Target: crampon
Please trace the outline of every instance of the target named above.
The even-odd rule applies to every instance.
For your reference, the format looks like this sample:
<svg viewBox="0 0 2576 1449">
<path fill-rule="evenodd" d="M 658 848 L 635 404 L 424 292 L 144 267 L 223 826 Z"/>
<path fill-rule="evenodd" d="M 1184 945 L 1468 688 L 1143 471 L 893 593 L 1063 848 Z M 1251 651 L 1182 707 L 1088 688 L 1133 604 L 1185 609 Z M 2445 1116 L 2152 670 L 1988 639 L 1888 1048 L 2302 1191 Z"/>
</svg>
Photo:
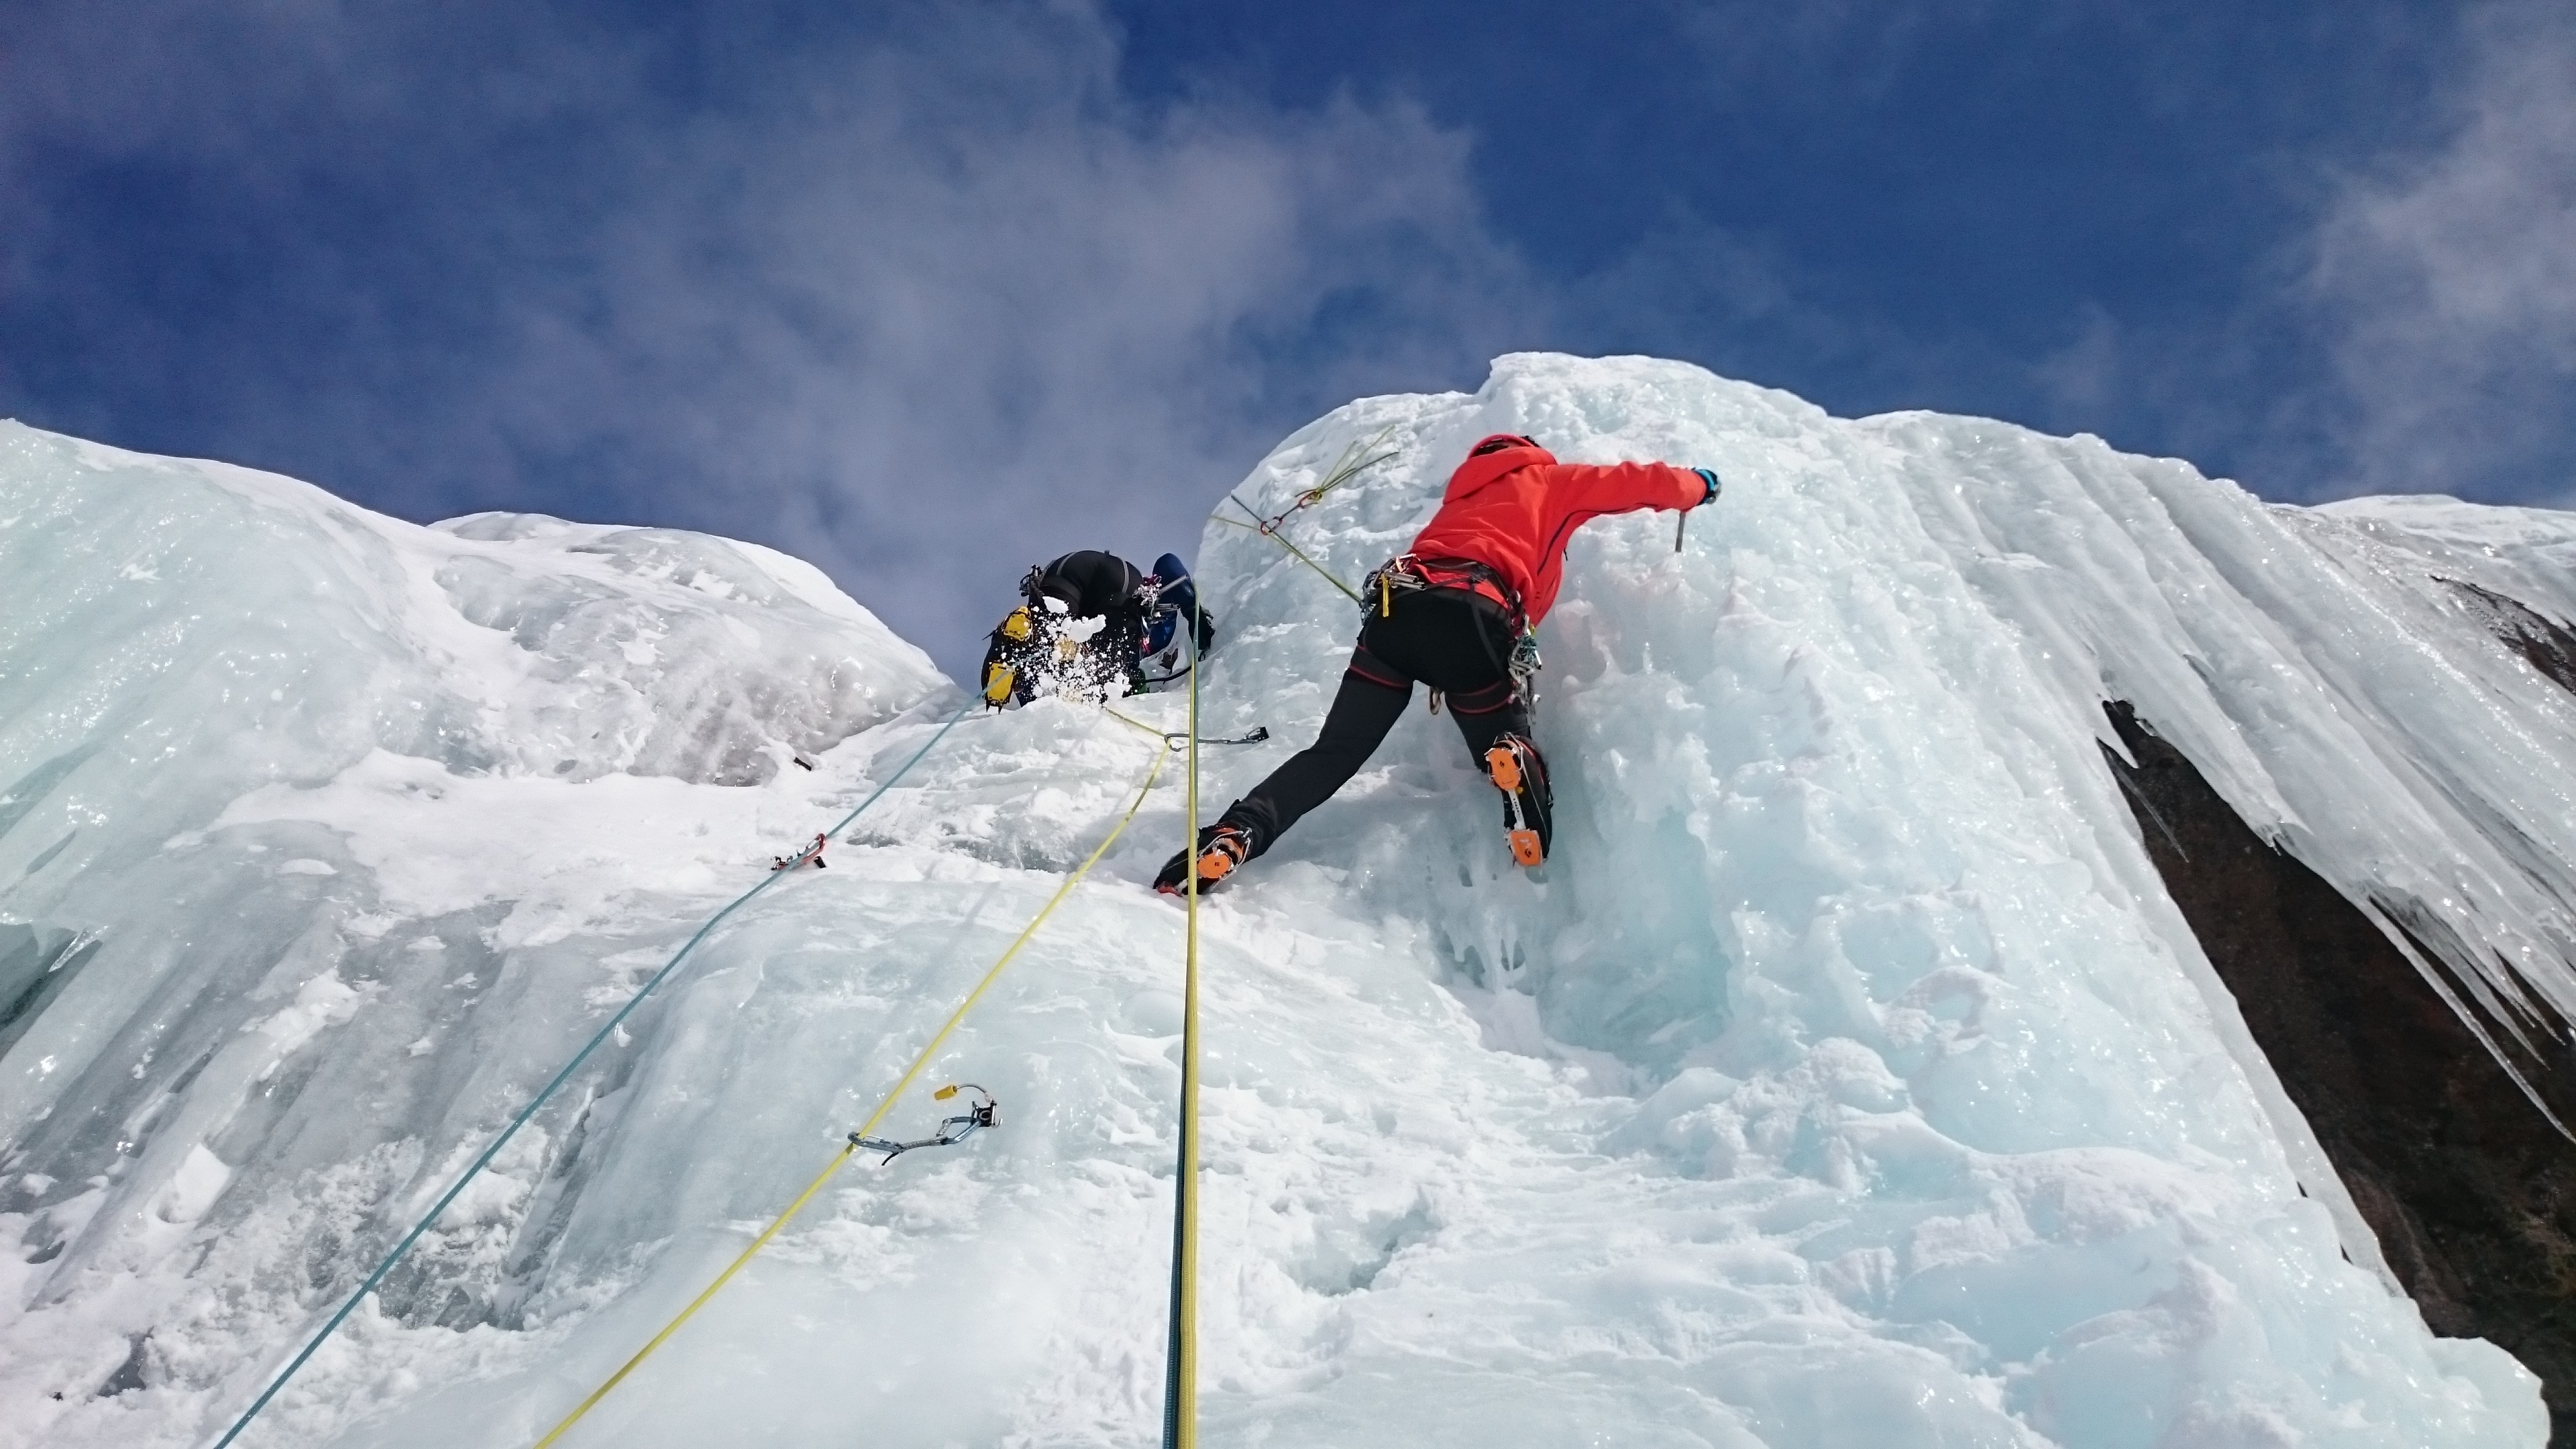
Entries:
<svg viewBox="0 0 2576 1449">
<path fill-rule="evenodd" d="M 1193 859 L 1183 869 L 1175 870 L 1168 866 L 1155 888 L 1165 894 L 1179 895 L 1184 893 L 1186 875 L 1194 869 L 1201 891 L 1207 890 L 1226 878 L 1250 856 L 1252 842 L 1241 828 L 1222 824 L 1210 828 L 1205 834 Z M 1171 866 L 1183 865 L 1177 856 Z"/>
<path fill-rule="evenodd" d="M 1518 736 L 1502 735 L 1484 754 L 1485 772 L 1505 799 L 1506 840 L 1515 863 L 1532 870 L 1544 864 L 1547 852 L 1548 803 L 1544 767 L 1533 748 Z"/>
</svg>

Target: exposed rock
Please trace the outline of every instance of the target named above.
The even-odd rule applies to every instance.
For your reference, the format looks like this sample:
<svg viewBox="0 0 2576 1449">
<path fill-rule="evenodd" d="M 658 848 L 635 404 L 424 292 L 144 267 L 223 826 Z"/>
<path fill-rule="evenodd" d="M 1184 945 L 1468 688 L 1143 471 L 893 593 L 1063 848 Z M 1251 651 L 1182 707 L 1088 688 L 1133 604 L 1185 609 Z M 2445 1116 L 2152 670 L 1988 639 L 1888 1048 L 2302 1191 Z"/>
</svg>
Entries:
<svg viewBox="0 0 2576 1449">
<path fill-rule="evenodd" d="M 2305 1114 L 2401 1280 L 2436 1333 L 2488 1338 L 2542 1377 L 2556 1445 L 2576 1445 L 2576 1147 L 2546 1119 L 2453 1011 L 2364 913 L 2299 861 L 2259 838 L 2207 783 L 2189 759 L 2152 732 L 2125 701 L 2105 706 L 2138 768 L 2104 751 L 2140 816 L 2141 831 L 2165 881 L 2293 1100 Z M 2576 1125 L 2576 1059 L 2563 1031 L 2517 1065 L 2563 1120 Z M 2504 638 L 2518 648 L 2560 648 L 2563 631 Z"/>
<path fill-rule="evenodd" d="M 2439 581 L 2453 590 L 2494 636 L 2522 655 L 2533 667 L 2572 692 L 2576 692 L 2576 633 L 2514 599 L 2469 582 L 2444 577 Z"/>
</svg>

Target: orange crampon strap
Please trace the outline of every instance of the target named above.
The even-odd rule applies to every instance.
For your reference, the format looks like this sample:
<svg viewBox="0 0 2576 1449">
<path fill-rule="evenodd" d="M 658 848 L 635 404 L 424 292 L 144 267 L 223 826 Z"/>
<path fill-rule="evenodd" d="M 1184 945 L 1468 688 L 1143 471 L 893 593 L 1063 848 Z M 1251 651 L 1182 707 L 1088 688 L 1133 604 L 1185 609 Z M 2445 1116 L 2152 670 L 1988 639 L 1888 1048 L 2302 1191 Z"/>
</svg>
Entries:
<svg viewBox="0 0 2576 1449">
<path fill-rule="evenodd" d="M 1195 864 L 1196 873 L 1201 880 L 1211 885 L 1222 880 L 1240 866 L 1246 857 L 1241 835 L 1218 835 L 1201 851 Z"/>
<path fill-rule="evenodd" d="M 1530 826 L 1520 793 L 1525 779 L 1518 751 L 1510 744 L 1496 744 L 1486 751 L 1485 761 L 1490 779 L 1505 797 L 1509 820 L 1506 830 L 1507 845 L 1516 863 L 1525 868 L 1534 868 L 1544 863 L 1545 854 L 1538 832 Z"/>
</svg>

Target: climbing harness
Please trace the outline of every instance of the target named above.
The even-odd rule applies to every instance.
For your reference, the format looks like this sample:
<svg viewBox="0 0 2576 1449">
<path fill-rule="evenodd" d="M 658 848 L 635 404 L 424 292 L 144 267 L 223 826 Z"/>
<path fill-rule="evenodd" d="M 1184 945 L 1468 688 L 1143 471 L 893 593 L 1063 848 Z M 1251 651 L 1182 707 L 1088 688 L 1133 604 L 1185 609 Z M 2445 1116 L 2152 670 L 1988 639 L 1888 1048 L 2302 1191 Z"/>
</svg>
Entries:
<svg viewBox="0 0 2576 1449">
<path fill-rule="evenodd" d="M 894 1105 L 970 1011 L 1048 919 L 1121 836 L 1150 793 L 1173 749 L 1167 744 L 1158 751 L 1128 808 L 1098 846 L 1065 880 L 932 1036 L 866 1121 L 850 1135 L 847 1143 L 768 1226 L 660 1331 L 537 1442 L 533 1449 L 547 1449 L 654 1353 L 746 1266 L 803 1208 L 856 1152 L 861 1151 Z"/>
<path fill-rule="evenodd" d="M 1375 617 L 1390 617 L 1395 595 L 1439 587 L 1469 591 L 1502 607 L 1516 638 L 1508 658 L 1491 658 L 1498 672 L 1510 678 L 1514 691 L 1532 705 L 1540 698 L 1534 682 L 1544 666 L 1537 641 L 1518 595 L 1499 571 L 1476 560 L 1447 558 L 1424 559 L 1409 553 L 1392 558 L 1368 575 L 1362 588 L 1375 597 Z M 1434 693 L 1431 711 L 1438 714 L 1438 694 Z M 1365 617 L 1371 605 L 1362 602 Z"/>
<path fill-rule="evenodd" d="M 901 1141 L 865 1136 L 857 1130 L 848 1135 L 853 1148 L 865 1151 L 883 1151 L 887 1154 L 878 1165 L 883 1166 L 905 1152 L 923 1148 L 956 1145 L 977 1131 L 998 1126 L 996 1115 L 998 1103 L 989 1091 L 974 1082 L 943 1086 L 933 1093 L 934 1099 L 942 1101 L 953 1099 L 962 1088 L 977 1094 L 965 1113 L 942 1119 L 931 1137 L 910 1141 Z"/>
<path fill-rule="evenodd" d="M 784 877 L 786 870 L 774 868 L 755 885 L 716 912 L 599 1029 L 549 1082 L 526 1104 L 380 1262 L 212 1447 L 226 1449 L 238 1436 L 500 1152 L 536 1112 L 690 954 L 727 917 Z M 820 841 L 843 832 L 923 759 L 973 707 L 971 698 L 954 711 L 930 738 L 810 848 L 819 859 Z"/>
<path fill-rule="evenodd" d="M 1529 632 L 1525 612 L 1516 591 L 1500 571 L 1477 560 L 1457 558 L 1424 558 L 1408 553 L 1390 559 L 1367 576 L 1363 588 L 1376 593 L 1378 617 L 1390 616 L 1393 594 L 1435 588 L 1455 589 L 1473 593 L 1501 606 L 1515 635 Z"/>
</svg>

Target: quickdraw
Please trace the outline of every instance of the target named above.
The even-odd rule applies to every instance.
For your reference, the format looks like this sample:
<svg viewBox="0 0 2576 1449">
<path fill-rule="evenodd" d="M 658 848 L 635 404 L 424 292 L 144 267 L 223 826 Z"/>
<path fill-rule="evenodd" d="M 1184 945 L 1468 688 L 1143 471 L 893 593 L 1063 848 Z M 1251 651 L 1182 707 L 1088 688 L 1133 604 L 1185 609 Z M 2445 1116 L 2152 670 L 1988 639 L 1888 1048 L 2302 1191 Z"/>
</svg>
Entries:
<svg viewBox="0 0 2576 1449">
<path fill-rule="evenodd" d="M 1265 534 L 1296 559 L 1321 576 L 1341 593 L 1356 604 L 1361 603 L 1361 595 L 1293 543 L 1283 532 L 1273 530 Z M 1259 522 L 1260 515 L 1236 495 L 1229 492 L 1226 499 L 1254 521 L 1247 523 L 1211 514 L 1210 522 L 1257 532 L 1263 532 Z"/>
<path fill-rule="evenodd" d="M 1297 513 L 1319 502 L 1330 492 L 1373 466 L 1397 456 L 1395 450 L 1360 458 L 1374 451 L 1396 427 L 1390 424 L 1364 443 L 1355 442 L 1345 447 L 1324 479 L 1315 486 L 1296 494 L 1289 508 L 1269 518 L 1257 522 L 1256 531 L 1274 537 L 1281 526 Z"/>
<path fill-rule="evenodd" d="M 1211 513 L 1210 521 L 1253 531 L 1272 540 L 1363 608 L 1362 595 L 1340 580 L 1332 571 L 1297 547 L 1283 532 L 1285 523 L 1297 513 L 1321 501 L 1330 492 L 1370 468 L 1397 456 L 1396 451 L 1375 452 L 1396 426 L 1391 423 L 1365 442 L 1347 445 L 1321 483 L 1295 494 L 1289 508 L 1266 518 L 1232 492 L 1226 498 L 1251 521 L 1243 523 Z"/>
<path fill-rule="evenodd" d="M 866 1151 L 882 1151 L 886 1154 L 879 1165 L 884 1165 L 903 1153 L 923 1148 L 956 1145 L 978 1131 L 997 1126 L 997 1101 L 989 1091 L 976 1083 L 945 1085 L 933 1094 L 936 1100 L 946 1101 L 954 1098 L 962 1089 L 976 1094 L 966 1112 L 942 1119 L 932 1136 L 910 1142 L 862 1135 L 860 1131 L 850 1132 L 848 1139 L 854 1149 Z"/>
<path fill-rule="evenodd" d="M 796 869 L 810 862 L 817 868 L 827 868 L 823 856 L 828 837 L 824 834 L 818 833 L 810 843 L 792 855 L 784 856 L 773 856 L 772 873 Z"/>
<path fill-rule="evenodd" d="M 1516 690 L 1533 706 L 1539 698 L 1534 679 L 1545 668 L 1534 632 L 1525 629 L 1516 642 L 1506 668 Z"/>
</svg>

